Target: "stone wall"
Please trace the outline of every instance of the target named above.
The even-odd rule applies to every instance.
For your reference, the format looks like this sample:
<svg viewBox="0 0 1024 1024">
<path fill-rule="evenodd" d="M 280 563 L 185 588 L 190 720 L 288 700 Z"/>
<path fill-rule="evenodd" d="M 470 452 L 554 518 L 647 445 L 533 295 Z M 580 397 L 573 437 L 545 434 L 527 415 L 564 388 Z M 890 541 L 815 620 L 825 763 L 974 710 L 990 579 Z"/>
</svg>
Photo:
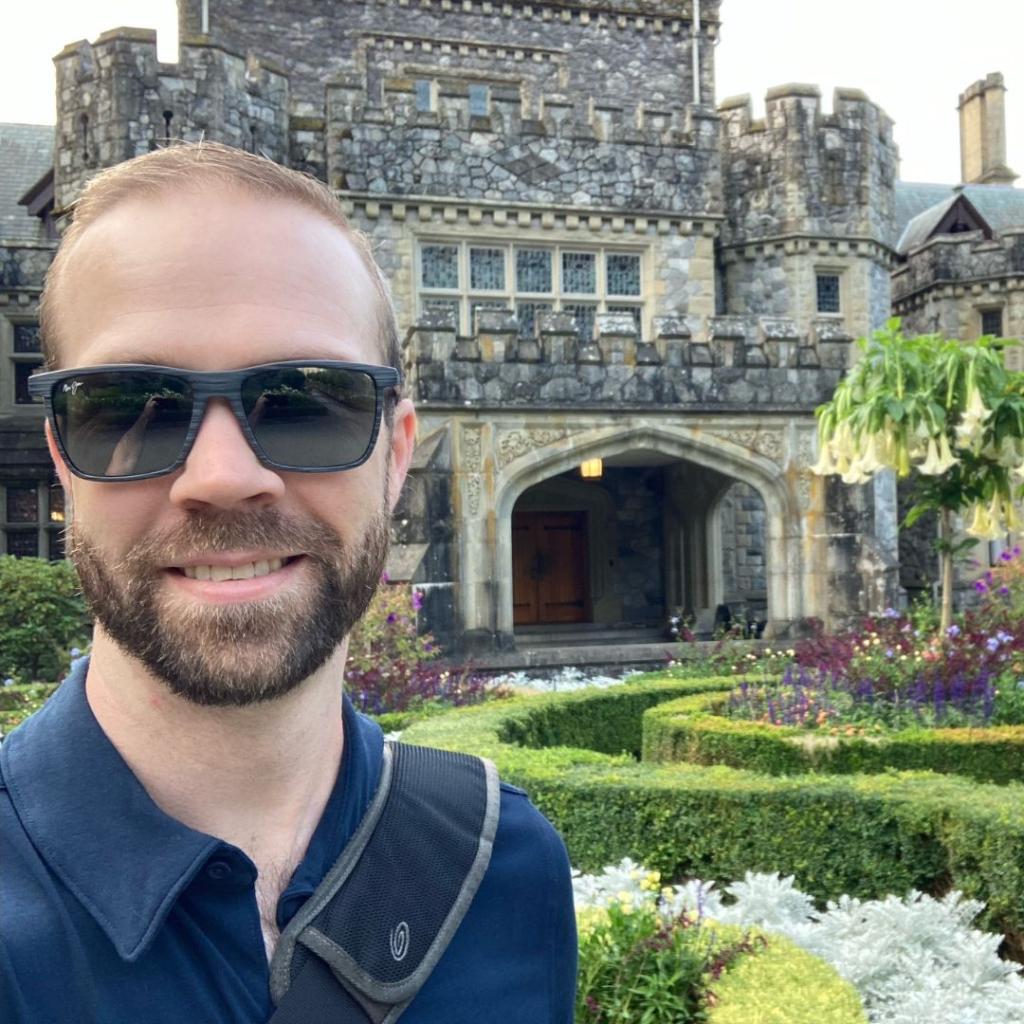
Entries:
<svg viewBox="0 0 1024 1024">
<path fill-rule="evenodd" d="M 691 4 L 677 0 L 631 0 L 627 3 L 545 0 L 528 3 L 484 0 L 348 0 L 327 4 L 317 0 L 208 0 L 209 36 L 236 52 L 251 52 L 274 60 L 291 70 L 296 114 L 324 116 L 324 82 L 354 71 L 365 73 L 369 62 L 362 46 L 367 37 L 389 32 L 404 42 L 423 39 L 494 44 L 494 52 L 482 67 L 496 78 L 518 84 L 533 77 L 534 52 L 559 52 L 565 62 L 562 87 L 577 96 L 598 96 L 630 106 L 676 107 L 691 101 Z M 703 0 L 701 42 L 702 102 L 714 105 L 714 46 L 718 30 L 718 0 Z M 406 53 L 405 64 L 446 68 L 461 65 L 459 46 L 444 48 L 439 42 L 429 50 Z M 180 38 L 190 39 L 202 32 L 202 0 L 179 0 Z"/>
<path fill-rule="evenodd" d="M 610 494 L 616 511 L 618 544 L 615 551 L 614 588 L 621 600 L 621 620 L 631 624 L 660 625 L 665 624 L 664 583 L 665 561 L 664 557 L 662 497 L 664 490 L 664 473 L 659 468 L 641 468 L 633 469 L 608 466 L 604 470 L 600 486 Z"/>
<path fill-rule="evenodd" d="M 1006 233 L 995 239 L 986 239 L 978 232 L 936 237 L 910 253 L 893 274 L 893 312 L 902 317 L 905 331 L 912 333 L 939 333 L 964 340 L 978 337 L 982 333 L 981 314 L 984 310 L 1001 309 L 1003 313 L 1003 336 L 1024 339 L 1024 231 Z M 1019 348 L 1007 357 L 1014 369 L 1024 369 Z"/>
<path fill-rule="evenodd" d="M 894 187 L 898 153 L 892 137 L 892 122 L 879 107 L 858 90 L 836 89 L 832 115 L 822 114 L 820 92 L 816 86 L 788 85 L 767 92 L 765 119 L 754 120 L 748 95 L 726 100 L 720 106 L 726 219 L 722 240 L 724 246 L 793 235 L 872 240 L 889 246 L 895 242 L 895 210 Z"/>
<path fill-rule="evenodd" d="M 722 499 L 719 507 L 722 562 L 722 588 L 724 603 L 729 605 L 733 615 L 738 619 L 741 612 L 763 611 L 767 601 L 767 586 L 765 556 L 767 523 L 764 500 L 754 488 L 744 483 L 734 483 Z"/>
<path fill-rule="evenodd" d="M 120 28 L 104 33 L 92 44 L 84 40 L 66 47 L 55 59 L 57 82 L 57 140 L 55 152 L 55 205 L 58 212 L 67 208 L 91 177 L 102 169 L 154 149 L 169 138 L 210 139 L 266 155 L 285 163 L 290 151 L 288 77 L 277 67 L 200 40 L 182 43 L 175 66 L 157 62 L 155 31 Z"/>
</svg>

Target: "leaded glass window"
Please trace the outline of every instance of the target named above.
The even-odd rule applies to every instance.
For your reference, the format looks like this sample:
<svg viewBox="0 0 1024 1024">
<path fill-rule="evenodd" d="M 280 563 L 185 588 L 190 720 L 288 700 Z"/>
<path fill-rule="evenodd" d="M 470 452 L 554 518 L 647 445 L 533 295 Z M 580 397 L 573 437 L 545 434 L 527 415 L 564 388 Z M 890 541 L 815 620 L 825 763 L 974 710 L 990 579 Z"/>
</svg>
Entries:
<svg viewBox="0 0 1024 1024">
<path fill-rule="evenodd" d="M 8 531 L 6 537 L 7 554 L 20 557 L 37 557 L 39 552 L 38 531 Z"/>
<path fill-rule="evenodd" d="M 990 309 L 981 312 L 981 331 L 982 335 L 990 335 L 996 337 L 1001 337 L 1003 332 L 1003 317 L 1001 309 Z"/>
<path fill-rule="evenodd" d="M 23 322 L 14 324 L 13 352 L 18 353 L 41 353 L 41 344 L 39 328 L 38 324 L 34 323 Z"/>
<path fill-rule="evenodd" d="M 433 88 L 430 80 L 420 79 L 415 81 L 415 98 L 417 111 L 424 112 L 430 112 L 433 108 Z"/>
<path fill-rule="evenodd" d="M 28 381 L 30 377 L 39 367 L 39 363 L 29 362 L 14 362 L 15 388 L 15 402 L 20 405 L 35 404 L 43 401 L 31 395 L 28 389 Z"/>
<path fill-rule="evenodd" d="M 470 289 L 477 290 L 496 291 L 505 289 L 505 250 L 498 248 L 470 248 Z"/>
<path fill-rule="evenodd" d="M 562 279 L 561 283 L 563 292 L 577 294 L 592 294 L 597 292 L 596 269 L 596 258 L 594 253 L 568 252 L 562 252 Z"/>
<path fill-rule="evenodd" d="M 38 492 L 36 483 L 15 484 L 6 484 L 6 518 L 8 523 L 34 523 L 38 521 Z"/>
<path fill-rule="evenodd" d="M 520 302 L 515 305 L 519 327 L 520 337 L 531 338 L 536 336 L 538 324 L 538 314 L 553 310 L 553 304 L 549 302 Z"/>
<path fill-rule="evenodd" d="M 421 250 L 421 282 L 424 287 L 431 288 L 457 289 L 459 285 L 458 247 L 454 245 L 424 245 Z"/>
<path fill-rule="evenodd" d="M 608 295 L 637 296 L 641 295 L 640 264 L 640 256 L 635 254 L 610 253 L 606 256 L 607 290 Z"/>
<path fill-rule="evenodd" d="M 516 287 L 519 292 L 540 293 L 550 293 L 552 289 L 552 251 L 545 249 L 516 248 Z"/>
<path fill-rule="evenodd" d="M 816 276 L 817 296 L 817 312 L 833 314 L 841 312 L 840 295 L 840 278 L 838 274 L 823 273 Z"/>
<path fill-rule="evenodd" d="M 468 89 L 469 107 L 469 113 L 473 116 L 486 116 L 488 113 L 488 107 L 489 91 L 487 86 L 479 84 L 470 84 Z"/>
<path fill-rule="evenodd" d="M 597 308 L 596 304 L 585 303 L 564 303 L 562 309 L 573 314 L 580 340 L 584 342 L 589 342 L 593 340 Z"/>
<path fill-rule="evenodd" d="M 458 332 L 476 334 L 477 312 L 485 307 L 515 311 L 521 337 L 536 336 L 539 314 L 546 311 L 570 312 L 576 320 L 582 341 L 593 340 L 596 314 L 601 311 L 626 312 L 633 318 L 640 335 L 646 321 L 642 253 L 617 250 L 607 251 L 596 245 L 590 251 L 579 246 L 502 244 L 485 238 L 479 241 L 425 241 L 420 244 L 418 309 L 422 312 L 437 310 L 449 311 Z"/>
<path fill-rule="evenodd" d="M 49 488 L 48 501 L 49 521 L 52 523 L 59 523 L 63 524 L 65 521 L 65 497 L 63 487 L 58 484 L 51 484 Z"/>
</svg>

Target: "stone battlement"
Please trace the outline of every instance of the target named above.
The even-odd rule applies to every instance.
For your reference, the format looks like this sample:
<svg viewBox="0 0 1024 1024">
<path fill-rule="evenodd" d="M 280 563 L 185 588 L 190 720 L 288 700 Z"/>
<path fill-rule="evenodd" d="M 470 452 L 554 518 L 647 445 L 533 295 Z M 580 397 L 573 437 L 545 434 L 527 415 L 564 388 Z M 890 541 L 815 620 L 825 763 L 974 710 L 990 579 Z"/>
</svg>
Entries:
<svg viewBox="0 0 1024 1024">
<path fill-rule="evenodd" d="M 155 31 L 120 27 L 100 35 L 93 43 L 83 40 L 64 48 L 55 58 L 57 81 L 57 150 L 59 156 L 55 169 L 55 203 L 58 211 L 67 208 L 90 177 L 101 169 L 149 151 L 171 139 L 210 139 L 262 153 L 276 160 L 287 162 L 289 151 L 289 80 L 275 63 L 248 57 L 204 40 L 183 41 L 175 65 L 158 62 Z"/>
<path fill-rule="evenodd" d="M 832 114 L 822 112 L 820 90 L 814 85 L 788 84 L 767 91 L 765 118 L 754 119 L 749 95 L 728 98 L 717 106 L 722 126 L 722 149 L 727 199 L 727 228 L 722 235 L 725 246 L 802 232 L 827 237 L 865 237 L 891 246 L 894 220 L 893 184 L 896 176 L 897 154 L 890 118 L 860 90 L 835 89 Z"/>
<path fill-rule="evenodd" d="M 893 299 L 896 311 L 901 314 L 913 310 L 931 290 L 938 288 L 948 289 L 950 296 L 997 294 L 1001 284 L 1017 289 L 1024 289 L 1024 229 L 1017 231 L 1009 231 L 993 239 L 986 239 L 980 231 L 936 236 L 908 254 L 907 261 L 893 271 Z"/>
<path fill-rule="evenodd" d="M 540 313 L 534 337 L 521 337 L 517 319 L 510 310 L 484 310 L 479 312 L 474 337 L 460 337 L 444 313 L 425 313 L 407 339 L 406 352 L 409 375 L 418 400 L 428 402 L 558 403 L 562 401 L 595 406 L 622 401 L 637 405 L 718 404 L 790 406 L 805 411 L 826 400 L 847 365 L 851 338 L 826 320 L 801 333 L 795 321 L 781 317 L 654 317 L 654 339 L 642 341 L 629 314 L 598 314 L 594 340 L 581 342 L 571 314 L 558 312 Z"/>
</svg>

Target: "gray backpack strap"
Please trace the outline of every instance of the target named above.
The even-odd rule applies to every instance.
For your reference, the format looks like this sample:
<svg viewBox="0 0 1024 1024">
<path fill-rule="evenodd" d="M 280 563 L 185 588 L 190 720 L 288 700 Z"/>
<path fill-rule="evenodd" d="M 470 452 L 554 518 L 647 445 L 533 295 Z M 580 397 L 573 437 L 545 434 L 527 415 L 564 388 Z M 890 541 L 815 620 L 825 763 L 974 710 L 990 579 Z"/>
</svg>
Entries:
<svg viewBox="0 0 1024 1024">
<path fill-rule="evenodd" d="M 283 931 L 271 963 L 271 994 L 277 1009 L 271 1024 L 365 1023 L 388 1024 L 397 1020 L 437 963 L 469 907 L 489 863 L 500 807 L 498 776 L 491 762 L 476 757 L 398 743 L 385 743 L 380 783 L 360 826 L 318 888 Z"/>
</svg>

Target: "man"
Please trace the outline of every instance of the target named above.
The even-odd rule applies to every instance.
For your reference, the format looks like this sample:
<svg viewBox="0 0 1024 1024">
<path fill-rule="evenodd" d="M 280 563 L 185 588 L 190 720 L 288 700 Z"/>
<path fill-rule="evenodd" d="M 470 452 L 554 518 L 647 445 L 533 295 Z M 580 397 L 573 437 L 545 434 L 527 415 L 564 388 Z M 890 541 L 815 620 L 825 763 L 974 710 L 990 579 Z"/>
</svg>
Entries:
<svg viewBox="0 0 1024 1024">
<path fill-rule="evenodd" d="M 79 663 L 45 708 L 0 744 L 0 1018 L 5 1024 L 265 1022 L 273 1015 L 268 968 L 278 937 L 330 869 L 363 818 L 381 776 L 383 736 L 341 696 L 347 633 L 366 607 L 384 566 L 389 515 L 397 500 L 414 448 L 415 413 L 399 390 L 397 338 L 388 291 L 362 237 L 350 229 L 327 188 L 265 160 L 223 146 L 174 146 L 122 164 L 98 176 L 82 196 L 51 270 L 43 301 L 42 327 L 50 374 L 34 385 L 47 401 L 47 440 L 73 512 L 68 546 L 96 621 L 91 659 Z M 571 1021 L 576 943 L 567 859 L 561 841 L 519 790 L 502 785 L 493 854 L 470 908 L 436 968 L 402 1015 L 403 1024 Z"/>
</svg>

